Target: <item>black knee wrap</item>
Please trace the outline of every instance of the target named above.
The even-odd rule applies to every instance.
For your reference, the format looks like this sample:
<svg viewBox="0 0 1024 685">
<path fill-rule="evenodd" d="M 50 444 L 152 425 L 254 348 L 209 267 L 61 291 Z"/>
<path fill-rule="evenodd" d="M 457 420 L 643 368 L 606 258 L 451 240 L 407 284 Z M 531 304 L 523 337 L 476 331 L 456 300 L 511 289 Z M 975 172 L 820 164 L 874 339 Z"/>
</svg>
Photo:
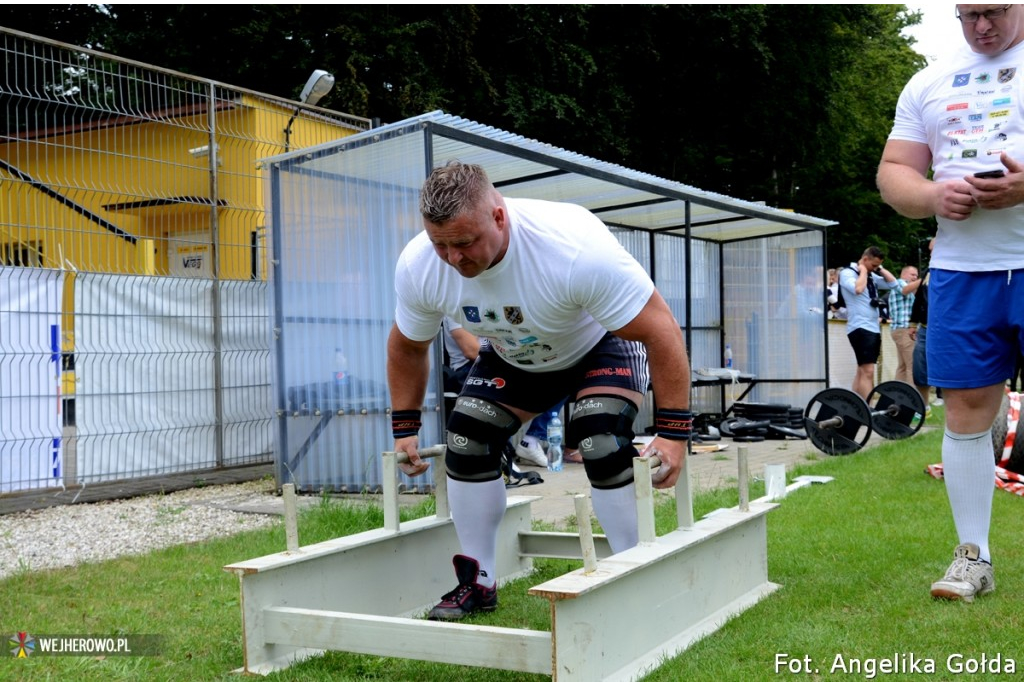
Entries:
<svg viewBox="0 0 1024 685">
<path fill-rule="evenodd" d="M 447 435 L 446 469 L 449 476 L 455 480 L 475 482 L 491 481 L 502 477 L 501 456 L 504 445 L 519 428 L 522 422 L 511 413 L 499 406 L 478 398 L 468 397 L 459 397 L 449 419 Z"/>
<path fill-rule="evenodd" d="M 634 437 L 633 424 L 638 412 L 638 406 L 624 397 L 612 395 L 589 395 L 576 401 L 567 429 L 567 445 L 578 448 L 583 460 L 585 470 L 593 488 L 612 489 L 628 484 L 633 480 L 632 458 L 638 454 L 632 443 Z"/>
</svg>

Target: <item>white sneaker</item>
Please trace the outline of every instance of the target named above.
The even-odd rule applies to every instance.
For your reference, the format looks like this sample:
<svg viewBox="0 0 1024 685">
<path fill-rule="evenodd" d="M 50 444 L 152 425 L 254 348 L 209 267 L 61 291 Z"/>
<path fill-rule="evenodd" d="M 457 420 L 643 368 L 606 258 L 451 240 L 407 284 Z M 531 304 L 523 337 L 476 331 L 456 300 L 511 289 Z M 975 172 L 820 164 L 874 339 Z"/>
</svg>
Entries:
<svg viewBox="0 0 1024 685">
<path fill-rule="evenodd" d="M 959 545 L 955 550 L 953 562 L 947 570 L 944 577 L 931 585 L 931 593 L 933 597 L 972 602 L 975 597 L 990 593 L 995 589 L 993 568 L 991 564 L 979 559 L 979 547 L 971 542 Z"/>
<path fill-rule="evenodd" d="M 931 405 L 934 406 L 943 406 L 944 402 L 943 398 L 939 397 L 941 398 L 935 398 L 935 399 L 931 401 Z"/>
<path fill-rule="evenodd" d="M 526 463 L 545 468 L 549 465 L 544 450 L 537 438 L 527 434 L 515 448 L 517 460 L 522 463 Z"/>
</svg>

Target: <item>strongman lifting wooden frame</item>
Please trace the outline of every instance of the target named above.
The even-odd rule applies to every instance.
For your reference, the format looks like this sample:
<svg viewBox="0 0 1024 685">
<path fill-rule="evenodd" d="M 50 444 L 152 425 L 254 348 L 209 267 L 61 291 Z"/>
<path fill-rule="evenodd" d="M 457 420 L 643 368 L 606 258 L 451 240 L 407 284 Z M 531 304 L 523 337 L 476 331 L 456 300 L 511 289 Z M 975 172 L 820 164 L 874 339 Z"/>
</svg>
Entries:
<svg viewBox="0 0 1024 685">
<path fill-rule="evenodd" d="M 398 524 L 397 462 L 404 454 L 383 452 L 385 527 L 299 548 L 290 533 L 288 551 L 226 566 L 240 578 L 245 672 L 266 673 L 326 649 L 544 674 L 557 681 L 630 680 L 638 678 L 778 588 L 767 579 L 767 512 L 777 505 L 764 499 L 746 502 L 745 459 L 741 458 L 740 505 L 694 523 L 687 468 L 676 485 L 677 529 L 661 537 L 655 536 L 650 459 L 634 459 L 640 544 L 613 556 L 604 537 L 591 535 L 588 498 L 576 498 L 581 534 L 532 531 L 530 497 L 510 497 L 498 538 L 498 574 L 502 584 L 531 572 L 534 557 L 584 560 L 584 567 L 530 588 L 529 593 L 550 601 L 551 631 L 542 631 L 435 622 L 412 618 L 424 614 L 451 585 L 451 559 L 460 549 L 448 508 L 444 468 L 435 468 L 436 515 Z M 444 446 L 421 450 L 421 456 L 442 457 Z"/>
</svg>

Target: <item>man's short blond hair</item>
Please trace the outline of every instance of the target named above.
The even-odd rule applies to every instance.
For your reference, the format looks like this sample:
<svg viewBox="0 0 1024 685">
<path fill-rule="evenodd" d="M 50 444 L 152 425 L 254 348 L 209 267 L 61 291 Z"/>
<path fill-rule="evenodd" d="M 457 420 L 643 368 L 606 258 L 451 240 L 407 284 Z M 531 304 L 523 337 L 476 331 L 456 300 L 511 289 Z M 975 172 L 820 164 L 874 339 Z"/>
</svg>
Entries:
<svg viewBox="0 0 1024 685">
<path fill-rule="evenodd" d="M 493 191 L 493 187 L 484 169 L 479 165 L 450 161 L 445 165 L 434 169 L 425 181 L 420 194 L 420 211 L 425 220 L 433 224 L 440 225 L 475 208 L 487 195 Z"/>
</svg>

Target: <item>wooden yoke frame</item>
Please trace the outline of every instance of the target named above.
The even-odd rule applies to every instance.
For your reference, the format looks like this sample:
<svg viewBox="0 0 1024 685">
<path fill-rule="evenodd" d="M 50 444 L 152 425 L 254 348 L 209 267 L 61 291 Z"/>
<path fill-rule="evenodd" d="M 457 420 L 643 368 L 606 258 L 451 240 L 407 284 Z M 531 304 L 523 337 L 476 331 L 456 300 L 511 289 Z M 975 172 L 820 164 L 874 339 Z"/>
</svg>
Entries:
<svg viewBox="0 0 1024 685">
<path fill-rule="evenodd" d="M 640 544 L 613 556 L 604 536 L 593 536 L 585 524 L 580 535 L 532 531 L 530 503 L 537 497 L 510 497 L 499 532 L 497 573 L 502 583 L 531 572 L 533 557 L 582 559 L 585 567 L 530 588 L 529 593 L 550 600 L 551 632 L 417 620 L 453 585 L 451 557 L 460 550 L 447 505 L 444 468 L 434 468 L 437 514 L 398 525 L 397 463 L 404 454 L 384 452 L 385 527 L 227 566 L 241 581 L 245 673 L 267 673 L 325 649 L 545 674 L 558 681 L 634 680 L 779 588 L 767 580 L 767 512 L 778 505 L 763 499 L 748 504 L 742 482 L 740 505 L 694 523 L 687 465 L 676 487 L 678 529 L 660 537 L 655 536 L 650 459 L 635 458 Z M 590 521 L 587 500 L 577 499 L 578 519 Z M 741 447 L 740 472 L 745 476 L 746 449 Z M 443 445 L 420 452 L 441 457 Z"/>
</svg>

